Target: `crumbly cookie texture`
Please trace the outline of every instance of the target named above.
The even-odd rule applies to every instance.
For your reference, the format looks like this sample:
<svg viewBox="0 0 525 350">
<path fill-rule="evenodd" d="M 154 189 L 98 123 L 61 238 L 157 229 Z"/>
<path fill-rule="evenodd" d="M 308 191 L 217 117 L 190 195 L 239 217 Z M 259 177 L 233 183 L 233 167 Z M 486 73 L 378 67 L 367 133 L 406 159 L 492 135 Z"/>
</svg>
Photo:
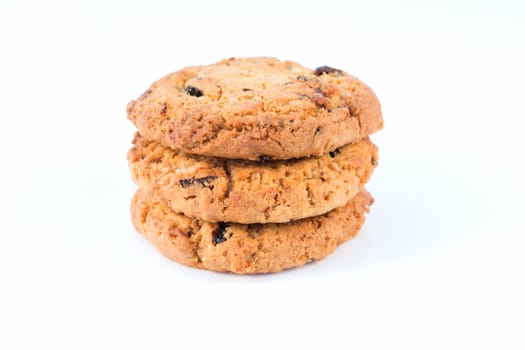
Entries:
<svg viewBox="0 0 525 350">
<path fill-rule="evenodd" d="M 370 177 L 377 163 L 377 147 L 367 139 L 334 150 L 322 156 L 307 158 L 261 162 L 225 159 L 191 155 L 165 147 L 156 142 L 146 140 L 137 133 L 133 142 L 135 146 L 128 152 L 128 159 L 133 179 L 149 198 L 164 202 L 174 210 L 188 216 L 212 222 L 233 222 L 249 224 L 254 223 L 285 222 L 323 214 L 335 208 L 343 206 L 363 187 Z"/>
<path fill-rule="evenodd" d="M 382 128 L 383 120 L 379 102 L 372 90 L 356 78 L 340 70 L 324 66 L 311 70 L 291 61 L 282 61 L 272 58 L 233 58 L 207 66 L 189 67 L 168 75 L 157 81 L 137 99 L 129 103 L 127 109 L 128 117 L 137 127 L 143 136 L 171 148 L 183 150 L 188 153 L 225 158 L 258 160 L 277 159 L 287 159 L 325 154 L 343 145 L 357 141 Z"/>
<path fill-rule="evenodd" d="M 244 274 L 275 272 L 302 265 L 313 260 L 321 259 L 334 251 L 337 246 L 357 234 L 365 219 L 364 215 L 374 199 L 363 189 L 345 206 L 320 216 L 282 224 L 253 224 L 249 225 L 221 223 L 212 223 L 194 219 L 178 214 L 162 203 L 152 201 L 139 189 L 132 200 L 131 209 L 132 222 L 137 230 L 153 243 L 162 254 L 185 265 L 203 269 Z"/>
</svg>

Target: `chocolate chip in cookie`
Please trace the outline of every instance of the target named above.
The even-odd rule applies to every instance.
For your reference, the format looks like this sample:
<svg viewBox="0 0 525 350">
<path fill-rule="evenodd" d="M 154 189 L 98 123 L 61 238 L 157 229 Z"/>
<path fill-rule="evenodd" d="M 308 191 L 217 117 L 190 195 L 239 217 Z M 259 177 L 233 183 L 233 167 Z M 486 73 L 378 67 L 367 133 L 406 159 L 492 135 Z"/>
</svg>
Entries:
<svg viewBox="0 0 525 350">
<path fill-rule="evenodd" d="M 272 160 L 272 157 L 267 155 L 261 155 L 258 157 L 258 161 L 263 163 L 268 161 Z"/>
<path fill-rule="evenodd" d="M 315 69 L 314 74 L 315 76 L 319 76 L 323 74 L 333 74 L 336 76 L 340 76 L 342 75 L 342 71 L 338 69 L 333 68 L 328 66 L 322 66 Z"/>
<path fill-rule="evenodd" d="M 213 240 L 214 245 L 222 243 L 226 241 L 227 240 L 225 236 L 226 230 L 230 225 L 226 223 L 222 222 L 220 222 L 217 229 L 216 229 L 212 232 Z"/>
<path fill-rule="evenodd" d="M 337 147 L 336 149 L 330 152 L 329 151 L 329 155 L 332 159 L 333 158 L 337 155 L 340 154 L 340 151 Z"/>
<path fill-rule="evenodd" d="M 203 96 L 203 92 L 198 88 L 193 86 L 188 85 L 184 90 L 186 94 L 191 95 L 189 96 L 199 97 Z"/>
</svg>

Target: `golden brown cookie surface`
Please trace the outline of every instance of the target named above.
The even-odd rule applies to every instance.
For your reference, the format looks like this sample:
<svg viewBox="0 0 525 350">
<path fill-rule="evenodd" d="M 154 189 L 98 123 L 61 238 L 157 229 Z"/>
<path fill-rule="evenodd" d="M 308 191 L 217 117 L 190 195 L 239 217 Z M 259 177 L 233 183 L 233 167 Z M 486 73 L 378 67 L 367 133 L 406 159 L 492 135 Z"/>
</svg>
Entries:
<svg viewBox="0 0 525 350">
<path fill-rule="evenodd" d="M 170 148 L 182 150 L 188 153 L 225 158 L 258 160 L 283 159 L 321 155 L 349 143 L 355 142 L 382 128 L 383 122 L 380 105 L 373 91 L 362 82 L 342 71 L 328 67 L 311 70 L 296 63 L 269 58 L 226 59 L 216 64 L 186 68 L 161 78 L 137 99 L 128 104 L 128 117 L 147 139 L 154 140 Z"/>
<path fill-rule="evenodd" d="M 162 254 L 185 265 L 204 269 L 245 274 L 275 272 L 302 265 L 308 262 L 321 259 L 334 251 L 337 246 L 357 234 L 365 219 L 364 215 L 373 201 L 369 193 L 362 189 L 348 204 L 323 215 L 284 224 L 254 224 L 248 225 L 207 222 L 190 218 L 176 213 L 168 207 L 160 203 L 152 201 L 139 189 L 133 199 L 131 206 L 132 221 L 136 229 L 152 242 Z"/>
<path fill-rule="evenodd" d="M 363 187 L 370 177 L 377 163 L 377 147 L 367 139 L 340 148 L 321 156 L 299 159 L 261 162 L 225 159 L 191 155 L 165 147 L 155 142 L 146 140 L 137 133 L 134 140 L 134 147 L 129 151 L 128 158 L 133 179 L 150 198 L 163 202 L 174 210 L 187 216 L 213 222 L 262 223 L 291 221 L 323 214 L 335 208 L 343 206 Z"/>
</svg>

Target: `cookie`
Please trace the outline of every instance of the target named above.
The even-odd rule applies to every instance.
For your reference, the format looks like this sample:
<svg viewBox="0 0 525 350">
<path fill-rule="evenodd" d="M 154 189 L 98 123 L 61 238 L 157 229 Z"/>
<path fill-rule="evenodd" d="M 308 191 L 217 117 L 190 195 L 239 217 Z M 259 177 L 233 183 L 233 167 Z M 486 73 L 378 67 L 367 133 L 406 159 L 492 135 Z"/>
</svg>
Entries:
<svg viewBox="0 0 525 350">
<path fill-rule="evenodd" d="M 137 127 L 144 137 L 158 142 L 167 147 L 182 150 L 188 153 L 224 158 L 258 160 L 299 158 L 325 154 L 334 149 L 357 141 L 382 128 L 383 122 L 379 101 L 369 87 L 354 77 L 340 70 L 324 66 L 311 70 L 296 63 L 269 58 L 232 58 L 207 66 L 189 67 L 168 75 L 157 81 L 136 100 L 129 103 L 127 109 L 128 117 Z"/>
<path fill-rule="evenodd" d="M 156 142 L 146 140 L 137 133 L 133 142 L 135 146 L 127 153 L 133 179 L 148 196 L 159 201 L 163 200 L 175 211 L 196 218 L 211 222 L 264 223 L 280 223 L 320 215 L 347 203 L 369 179 L 377 163 L 377 147 L 368 139 L 341 147 L 321 156 L 307 158 L 261 162 L 225 159 L 192 155 L 165 147 Z"/>
<path fill-rule="evenodd" d="M 347 205 L 323 215 L 283 224 L 253 224 L 249 225 L 220 223 L 214 223 L 193 219 L 175 212 L 164 204 L 152 201 L 139 189 L 133 199 L 131 207 L 132 222 L 136 229 L 152 242 L 162 254 L 185 265 L 203 269 L 244 274 L 275 272 L 302 265 L 313 260 L 321 259 L 334 251 L 337 246 L 357 234 L 365 219 L 364 215 L 373 201 L 369 193 L 362 189 Z"/>
</svg>

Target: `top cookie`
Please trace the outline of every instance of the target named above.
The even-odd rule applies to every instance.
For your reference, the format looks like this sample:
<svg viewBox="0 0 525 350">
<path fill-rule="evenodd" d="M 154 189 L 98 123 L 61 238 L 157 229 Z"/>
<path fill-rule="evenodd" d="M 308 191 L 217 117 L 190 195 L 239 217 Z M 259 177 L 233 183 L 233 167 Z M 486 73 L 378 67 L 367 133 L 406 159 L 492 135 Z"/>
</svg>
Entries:
<svg viewBox="0 0 525 350">
<path fill-rule="evenodd" d="M 338 147 L 357 141 L 382 128 L 383 122 L 380 104 L 372 90 L 359 80 L 340 70 L 324 66 L 311 70 L 291 61 L 282 61 L 272 58 L 232 58 L 207 66 L 189 67 L 161 78 L 137 99 L 129 103 L 127 109 L 128 117 L 137 127 L 143 136 L 171 148 L 183 150 L 187 153 L 226 158 L 255 160 L 286 159 L 324 154 Z"/>
</svg>

